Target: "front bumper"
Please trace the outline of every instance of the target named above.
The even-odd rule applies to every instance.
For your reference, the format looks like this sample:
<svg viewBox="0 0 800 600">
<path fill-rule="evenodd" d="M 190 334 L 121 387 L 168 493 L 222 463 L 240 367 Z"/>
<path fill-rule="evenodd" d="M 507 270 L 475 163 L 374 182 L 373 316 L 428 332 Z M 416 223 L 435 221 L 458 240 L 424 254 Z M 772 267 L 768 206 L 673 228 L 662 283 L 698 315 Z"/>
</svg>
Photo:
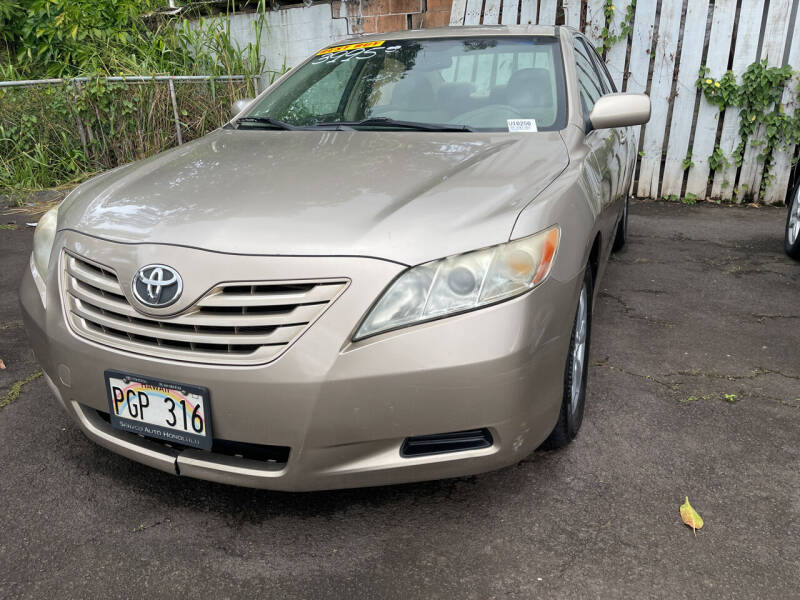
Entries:
<svg viewBox="0 0 800 600">
<path fill-rule="evenodd" d="M 257 366 L 225 366 L 165 360 L 122 351 L 78 337 L 67 324 L 60 298 L 58 268 L 52 268 L 45 288 L 28 269 L 20 291 L 24 319 L 34 349 L 57 399 L 90 439 L 119 454 L 167 472 L 241 486 L 294 491 L 381 485 L 475 474 L 513 464 L 535 449 L 553 429 L 560 408 L 564 367 L 579 281 L 551 278 L 533 292 L 502 304 L 350 343 L 351 334 L 375 298 L 403 267 L 386 261 L 365 258 L 249 257 L 222 255 L 194 249 L 166 249 L 156 245 L 126 246 L 62 231 L 56 239 L 56 247 L 65 247 L 106 264 L 117 255 L 134 264 L 146 264 L 167 251 L 179 270 L 207 280 L 209 287 L 222 279 L 282 278 L 287 273 L 311 277 L 348 276 L 353 283 L 277 361 Z M 269 462 L 192 449 L 179 450 L 111 427 L 98 412 L 108 411 L 103 373 L 109 369 L 207 387 L 210 391 L 215 439 L 291 448 L 286 463 Z M 406 437 L 475 429 L 488 428 L 494 441 L 492 447 L 408 458 L 399 452 Z"/>
</svg>

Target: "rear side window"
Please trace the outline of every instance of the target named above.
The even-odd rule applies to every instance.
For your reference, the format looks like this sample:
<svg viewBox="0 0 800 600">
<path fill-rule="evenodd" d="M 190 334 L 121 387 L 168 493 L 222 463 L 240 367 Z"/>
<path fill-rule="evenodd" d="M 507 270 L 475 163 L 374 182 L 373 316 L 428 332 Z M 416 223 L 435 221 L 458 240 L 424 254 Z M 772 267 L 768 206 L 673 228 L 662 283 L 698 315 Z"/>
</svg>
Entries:
<svg viewBox="0 0 800 600">
<path fill-rule="evenodd" d="M 582 39 L 587 51 L 592 57 L 595 68 L 598 73 L 604 88 L 605 93 L 617 92 L 616 87 L 605 64 L 595 49 L 586 39 Z"/>
<path fill-rule="evenodd" d="M 603 87 L 595 69 L 586 48 L 579 39 L 573 38 L 579 87 L 583 108 L 587 116 L 590 113 L 596 101 L 604 94 Z"/>
</svg>

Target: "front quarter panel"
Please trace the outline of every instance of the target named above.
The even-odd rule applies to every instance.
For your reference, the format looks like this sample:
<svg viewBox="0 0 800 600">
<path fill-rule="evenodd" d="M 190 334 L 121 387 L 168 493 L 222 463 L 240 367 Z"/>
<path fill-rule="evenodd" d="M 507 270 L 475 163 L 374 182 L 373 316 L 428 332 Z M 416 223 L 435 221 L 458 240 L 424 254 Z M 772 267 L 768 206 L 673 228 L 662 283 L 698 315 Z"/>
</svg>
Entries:
<svg viewBox="0 0 800 600">
<path fill-rule="evenodd" d="M 601 230 L 603 207 L 601 201 L 602 176 L 588 146 L 578 142 L 583 133 L 571 126 L 574 134 L 565 136 L 570 157 L 569 164 L 561 176 L 527 206 L 521 212 L 513 228 L 511 239 L 522 238 L 557 223 L 561 229 L 561 240 L 556 258 L 550 276 L 562 282 L 580 280 L 580 275 L 588 262 L 592 246 L 599 233 L 603 244 L 605 235 Z"/>
</svg>

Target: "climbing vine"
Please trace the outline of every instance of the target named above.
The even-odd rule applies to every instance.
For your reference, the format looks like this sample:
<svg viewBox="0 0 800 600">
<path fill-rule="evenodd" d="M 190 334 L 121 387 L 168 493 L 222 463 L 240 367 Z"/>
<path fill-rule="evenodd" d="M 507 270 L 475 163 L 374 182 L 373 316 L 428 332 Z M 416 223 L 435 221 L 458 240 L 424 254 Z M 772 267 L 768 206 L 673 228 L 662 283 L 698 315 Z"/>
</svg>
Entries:
<svg viewBox="0 0 800 600">
<path fill-rule="evenodd" d="M 718 79 L 711 77 L 708 67 L 701 66 L 696 84 L 708 102 L 723 111 L 731 107 L 736 107 L 740 110 L 739 121 L 739 144 L 730 158 L 738 168 L 742 163 L 747 142 L 760 147 L 758 158 L 764 164 L 764 174 L 758 196 L 762 197 L 773 176 L 771 169 L 776 151 L 800 143 L 800 110 L 792 116 L 787 115 L 781 100 L 785 86 L 795 73 L 790 66 L 768 67 L 766 61 L 757 61 L 748 66 L 738 83 L 735 74 L 729 71 Z M 727 168 L 731 163 L 717 145 L 709 159 L 710 169 Z M 764 140 L 751 139 L 756 131 L 763 131 Z"/>
<path fill-rule="evenodd" d="M 636 0 L 632 0 L 625 10 L 625 14 L 620 26 L 619 31 L 615 33 L 610 30 L 613 22 L 616 11 L 616 7 L 612 0 L 605 0 L 603 10 L 605 21 L 604 27 L 600 33 L 601 44 L 598 48 L 598 52 L 602 54 L 606 52 L 615 44 L 627 38 L 632 32 L 632 28 L 635 14 Z"/>
<path fill-rule="evenodd" d="M 708 160 L 710 169 L 714 171 L 726 169 L 730 166 L 730 162 L 728 161 L 719 145 L 716 145 L 713 151 Z"/>
</svg>

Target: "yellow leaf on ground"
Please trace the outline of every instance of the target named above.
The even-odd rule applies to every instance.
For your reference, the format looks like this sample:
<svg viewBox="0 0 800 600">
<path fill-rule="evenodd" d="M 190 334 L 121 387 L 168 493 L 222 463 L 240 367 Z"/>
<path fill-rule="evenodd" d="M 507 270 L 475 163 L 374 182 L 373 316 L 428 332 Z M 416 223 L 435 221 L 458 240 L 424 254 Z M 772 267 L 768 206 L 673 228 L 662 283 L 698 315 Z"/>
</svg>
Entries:
<svg viewBox="0 0 800 600">
<path fill-rule="evenodd" d="M 2 370 L 6 369 L 6 367 L 2 359 L 0 359 L 0 370 Z"/>
<path fill-rule="evenodd" d="M 684 523 L 692 528 L 696 537 L 696 530 L 703 528 L 703 520 L 693 507 L 690 504 L 687 496 L 684 503 L 680 507 L 680 511 L 681 517 Z"/>
</svg>

